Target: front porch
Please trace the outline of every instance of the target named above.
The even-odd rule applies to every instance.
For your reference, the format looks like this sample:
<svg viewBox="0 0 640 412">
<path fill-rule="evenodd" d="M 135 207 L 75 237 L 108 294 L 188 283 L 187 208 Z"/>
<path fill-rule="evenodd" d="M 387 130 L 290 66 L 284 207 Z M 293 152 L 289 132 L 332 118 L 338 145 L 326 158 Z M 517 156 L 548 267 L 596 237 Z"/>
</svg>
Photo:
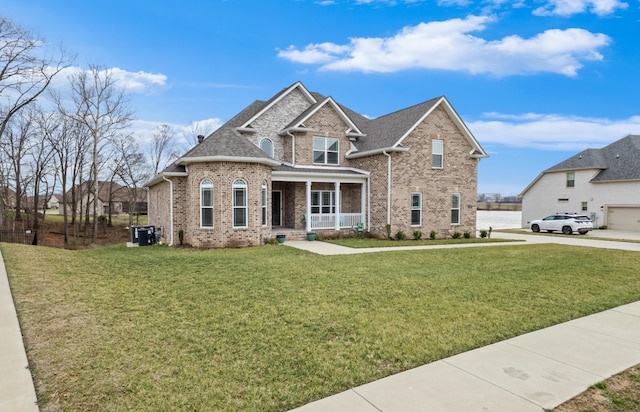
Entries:
<svg viewBox="0 0 640 412">
<path fill-rule="evenodd" d="M 343 171 L 337 172 L 333 170 L 319 170 L 310 173 L 306 170 L 279 174 L 275 173 L 272 177 L 272 223 L 272 234 L 278 234 L 284 230 L 292 230 L 299 231 L 306 236 L 306 232 L 317 231 L 342 231 L 367 230 L 367 188 L 368 176 L 357 172 L 347 174 Z"/>
</svg>

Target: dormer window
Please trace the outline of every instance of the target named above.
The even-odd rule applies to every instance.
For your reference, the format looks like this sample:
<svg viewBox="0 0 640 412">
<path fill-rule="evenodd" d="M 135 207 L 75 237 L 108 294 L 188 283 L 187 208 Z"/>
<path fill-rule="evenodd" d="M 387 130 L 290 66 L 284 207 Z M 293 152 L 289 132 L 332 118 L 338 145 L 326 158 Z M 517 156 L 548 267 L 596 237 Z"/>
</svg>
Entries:
<svg viewBox="0 0 640 412">
<path fill-rule="evenodd" d="M 336 138 L 314 137 L 313 140 L 313 163 L 339 165 L 339 140 Z"/>
<path fill-rule="evenodd" d="M 273 143 L 270 139 L 266 138 L 263 138 L 260 142 L 260 149 L 263 151 L 272 158 L 274 157 L 274 150 Z"/>
</svg>

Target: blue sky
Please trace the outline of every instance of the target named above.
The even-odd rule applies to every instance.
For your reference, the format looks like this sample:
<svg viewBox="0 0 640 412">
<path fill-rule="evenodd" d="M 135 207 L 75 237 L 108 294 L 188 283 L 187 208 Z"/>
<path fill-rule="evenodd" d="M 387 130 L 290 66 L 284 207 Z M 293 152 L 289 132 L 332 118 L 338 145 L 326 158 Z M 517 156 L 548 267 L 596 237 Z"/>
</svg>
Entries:
<svg viewBox="0 0 640 412">
<path fill-rule="evenodd" d="M 1 14 L 44 37 L 48 47 L 62 46 L 78 56 L 74 64 L 82 69 L 93 63 L 114 70 L 129 93 L 137 121 L 133 124 L 142 140 L 157 126 L 165 122 L 184 134 L 195 121 L 212 128 L 226 121 L 256 99 L 265 100 L 298 80 L 309 89 L 334 97 L 340 103 L 367 116 L 376 117 L 444 94 L 491 157 L 481 161 L 479 168 L 479 193 L 517 194 L 543 170 L 585 148 L 600 148 L 629 134 L 640 134 L 640 46 L 640 0 L 258 0 L 145 1 L 139 0 L 81 1 L 5 0 Z"/>
</svg>

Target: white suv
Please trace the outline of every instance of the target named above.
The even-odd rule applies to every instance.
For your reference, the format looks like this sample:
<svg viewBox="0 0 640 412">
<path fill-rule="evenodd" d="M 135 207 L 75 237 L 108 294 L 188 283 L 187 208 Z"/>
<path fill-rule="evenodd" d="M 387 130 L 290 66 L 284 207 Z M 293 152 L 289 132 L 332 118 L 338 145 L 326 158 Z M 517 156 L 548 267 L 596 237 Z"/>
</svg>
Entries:
<svg viewBox="0 0 640 412">
<path fill-rule="evenodd" d="M 582 235 L 593 229 L 593 224 L 589 217 L 582 215 L 565 213 L 565 214 L 558 213 L 553 215 L 548 216 L 543 219 L 530 221 L 530 227 L 533 232 L 539 232 L 543 230 L 551 233 L 555 231 L 560 231 L 564 234 L 569 235 L 574 232 L 578 232 Z"/>
</svg>

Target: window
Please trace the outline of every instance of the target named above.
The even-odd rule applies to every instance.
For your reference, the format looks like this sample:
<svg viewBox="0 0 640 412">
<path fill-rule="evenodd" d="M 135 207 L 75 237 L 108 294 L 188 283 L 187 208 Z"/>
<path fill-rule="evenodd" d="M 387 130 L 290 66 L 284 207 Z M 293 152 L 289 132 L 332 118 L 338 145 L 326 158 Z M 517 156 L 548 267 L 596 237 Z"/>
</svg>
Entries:
<svg viewBox="0 0 640 412">
<path fill-rule="evenodd" d="M 575 185 L 575 172 L 567 172 L 566 177 L 566 187 L 574 187 Z"/>
<path fill-rule="evenodd" d="M 200 184 L 200 226 L 204 228 L 207 227 L 213 227 L 213 184 L 212 180 L 208 179 L 203 179 Z"/>
<path fill-rule="evenodd" d="M 267 224 L 267 189 L 268 189 L 266 181 L 263 181 L 262 186 L 262 209 L 261 222 L 262 226 L 266 226 Z"/>
<path fill-rule="evenodd" d="M 233 202 L 233 227 L 247 227 L 247 185 L 245 181 L 241 179 L 238 179 L 233 182 L 232 190 Z"/>
<path fill-rule="evenodd" d="M 588 202 L 581 202 L 581 210 L 583 211 L 587 211 L 588 209 Z"/>
<path fill-rule="evenodd" d="M 460 224 L 460 193 L 453 193 L 451 197 L 451 224 Z"/>
<path fill-rule="evenodd" d="M 333 138 L 313 137 L 313 163 L 330 164 L 339 164 L 339 141 L 337 138 Z"/>
<path fill-rule="evenodd" d="M 260 149 L 273 158 L 274 156 L 274 150 L 273 143 L 270 139 L 266 138 L 265 138 L 260 141 Z"/>
<path fill-rule="evenodd" d="M 444 145 L 443 140 L 435 139 L 432 142 L 432 168 L 443 168 L 443 147 Z"/>
<path fill-rule="evenodd" d="M 311 214 L 331 214 L 335 213 L 335 191 L 311 191 Z"/>
<path fill-rule="evenodd" d="M 411 193 L 411 226 L 421 226 L 422 204 L 422 197 L 421 193 Z"/>
</svg>

